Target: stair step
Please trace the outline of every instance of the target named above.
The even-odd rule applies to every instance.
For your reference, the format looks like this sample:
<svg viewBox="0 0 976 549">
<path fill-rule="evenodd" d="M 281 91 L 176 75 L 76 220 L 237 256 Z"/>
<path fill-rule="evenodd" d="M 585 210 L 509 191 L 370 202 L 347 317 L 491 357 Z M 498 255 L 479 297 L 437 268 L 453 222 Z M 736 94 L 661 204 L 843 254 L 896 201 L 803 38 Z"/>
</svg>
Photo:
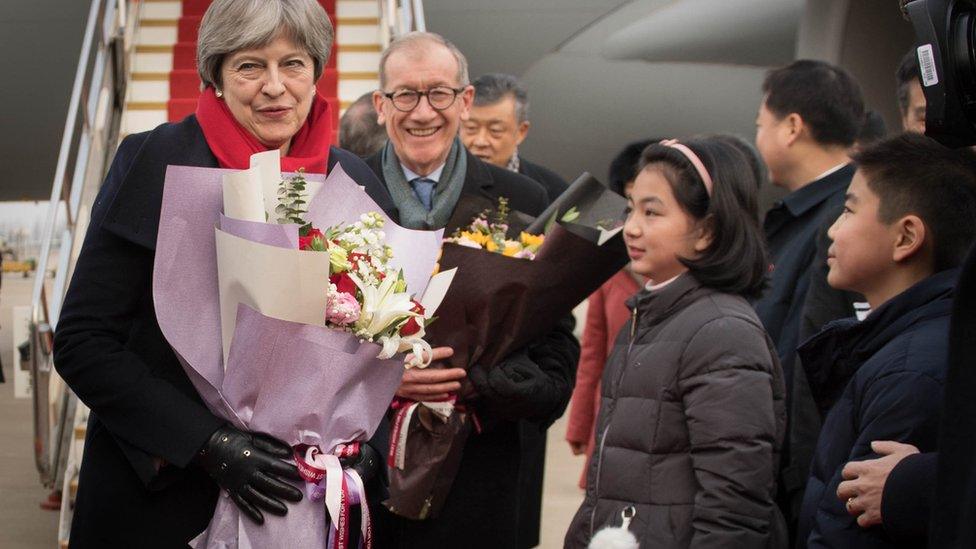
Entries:
<svg viewBox="0 0 976 549">
<path fill-rule="evenodd" d="M 145 18 L 141 19 L 139 25 L 142 27 L 178 27 L 179 17 L 174 18 Z"/>
<path fill-rule="evenodd" d="M 134 51 L 138 54 L 142 53 L 149 54 L 158 54 L 167 53 L 172 54 L 174 47 L 172 44 L 137 44 Z"/>
<path fill-rule="evenodd" d="M 339 74 L 340 83 L 343 80 L 378 80 L 379 77 L 378 72 L 362 71 L 341 71 L 340 69 Z"/>
<path fill-rule="evenodd" d="M 123 116 L 122 125 L 119 133 L 129 134 L 138 133 L 150 130 L 168 121 L 165 104 L 159 109 L 148 110 L 136 109 L 132 109 L 130 104 L 127 104 L 127 109 Z"/>
<path fill-rule="evenodd" d="M 126 103 L 126 107 L 130 110 L 147 111 L 166 109 L 166 102 L 152 101 L 131 101 Z"/>
<path fill-rule="evenodd" d="M 159 72 L 168 73 L 173 67 L 173 55 L 171 51 L 166 53 L 146 53 L 136 52 L 133 61 L 133 72 Z"/>
<path fill-rule="evenodd" d="M 163 101 L 170 99 L 170 83 L 168 77 L 161 80 L 140 80 L 134 79 L 130 81 L 127 100 L 133 103 L 147 103 Z"/>
<path fill-rule="evenodd" d="M 142 25 L 137 29 L 135 43 L 139 45 L 162 46 L 171 45 L 177 41 L 177 26 L 151 25 Z"/>
<path fill-rule="evenodd" d="M 343 24 L 340 22 L 336 29 L 336 42 L 342 45 L 343 48 L 353 46 L 378 47 L 380 43 L 380 31 L 378 23 L 370 24 Z"/>
<path fill-rule="evenodd" d="M 350 52 L 341 47 L 337 61 L 337 65 L 341 73 L 364 71 L 369 70 L 375 71 L 379 68 L 380 52 Z"/>
<path fill-rule="evenodd" d="M 382 53 L 382 46 L 378 43 L 368 43 L 366 44 L 340 44 L 337 46 L 340 53 Z"/>
<path fill-rule="evenodd" d="M 375 26 L 379 25 L 380 21 L 378 17 L 373 16 L 371 17 L 341 17 L 337 18 L 337 26 L 350 25 L 354 25 Z"/>
<path fill-rule="evenodd" d="M 339 18 L 356 17 L 379 17 L 380 13 L 379 3 L 375 0 L 338 0 L 336 7 L 336 14 Z"/>
<path fill-rule="evenodd" d="M 143 71 L 141 72 L 132 72 L 132 80 L 137 81 L 169 81 L 169 72 L 157 72 Z"/>
<path fill-rule="evenodd" d="M 144 0 L 144 4 L 140 17 L 144 19 L 161 19 L 179 17 L 182 13 L 182 5 L 180 1 L 166 0 Z"/>
</svg>

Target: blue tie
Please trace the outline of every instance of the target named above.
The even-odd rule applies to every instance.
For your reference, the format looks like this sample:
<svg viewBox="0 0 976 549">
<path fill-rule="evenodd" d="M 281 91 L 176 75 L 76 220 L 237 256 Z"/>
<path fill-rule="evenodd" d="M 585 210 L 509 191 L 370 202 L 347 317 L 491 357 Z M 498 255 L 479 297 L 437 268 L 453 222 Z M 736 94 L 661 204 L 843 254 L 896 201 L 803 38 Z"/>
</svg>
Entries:
<svg viewBox="0 0 976 549">
<path fill-rule="evenodd" d="M 415 179 L 410 182 L 413 188 L 415 194 L 428 212 L 432 210 L 432 202 L 434 187 L 436 183 L 430 179 L 421 177 Z"/>
</svg>

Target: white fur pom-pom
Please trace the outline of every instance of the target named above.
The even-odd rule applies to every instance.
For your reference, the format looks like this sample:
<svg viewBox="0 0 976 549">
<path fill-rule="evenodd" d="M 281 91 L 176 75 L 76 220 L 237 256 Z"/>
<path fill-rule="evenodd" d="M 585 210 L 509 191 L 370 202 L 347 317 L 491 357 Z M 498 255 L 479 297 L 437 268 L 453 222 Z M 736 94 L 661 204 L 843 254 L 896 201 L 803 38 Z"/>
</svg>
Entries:
<svg viewBox="0 0 976 549">
<path fill-rule="evenodd" d="M 601 530 L 596 533 L 590 542 L 588 549 L 639 549 L 639 544 L 636 538 L 630 531 L 620 527 L 609 527 Z"/>
<path fill-rule="evenodd" d="M 631 522 L 636 515 L 636 507 L 630 506 L 622 510 L 621 515 L 621 524 L 619 527 L 609 526 L 598 531 L 591 540 L 588 549 L 639 549 L 639 543 L 635 536 L 630 532 L 629 527 Z"/>
</svg>

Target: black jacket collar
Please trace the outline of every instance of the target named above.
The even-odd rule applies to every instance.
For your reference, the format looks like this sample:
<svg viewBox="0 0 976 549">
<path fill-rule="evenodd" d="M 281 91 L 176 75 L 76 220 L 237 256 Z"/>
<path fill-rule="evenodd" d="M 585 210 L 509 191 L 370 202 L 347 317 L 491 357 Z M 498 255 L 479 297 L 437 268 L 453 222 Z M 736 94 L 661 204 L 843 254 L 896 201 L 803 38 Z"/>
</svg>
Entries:
<svg viewBox="0 0 976 549">
<path fill-rule="evenodd" d="M 843 192 L 849 184 L 855 170 L 854 164 L 850 163 L 833 172 L 789 194 L 782 200 L 782 204 L 787 208 L 794 217 L 799 217 L 808 211 L 814 208 L 838 192 Z"/>
<path fill-rule="evenodd" d="M 961 269 L 955 268 L 937 273 L 916 284 L 893 298 L 873 312 L 865 320 L 858 322 L 855 318 L 842 319 L 828 323 L 822 331 L 801 345 L 798 351 L 814 397 L 823 413 L 832 405 L 861 365 L 888 343 L 917 323 L 949 314 L 951 310 L 953 292 Z"/>
</svg>

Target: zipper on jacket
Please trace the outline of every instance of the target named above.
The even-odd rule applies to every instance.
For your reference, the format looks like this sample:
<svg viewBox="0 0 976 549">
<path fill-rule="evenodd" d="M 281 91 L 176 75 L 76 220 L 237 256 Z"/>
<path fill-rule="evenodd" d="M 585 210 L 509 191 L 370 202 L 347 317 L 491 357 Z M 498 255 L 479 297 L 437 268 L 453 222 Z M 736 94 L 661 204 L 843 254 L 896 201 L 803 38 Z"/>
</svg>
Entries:
<svg viewBox="0 0 976 549">
<path fill-rule="evenodd" d="M 597 507 L 600 479 L 602 467 L 602 460 L 606 437 L 608 433 L 610 425 L 610 414 L 614 409 L 608 409 L 607 414 L 607 424 L 601 436 L 599 449 L 597 459 L 597 477 L 594 486 L 594 493 L 595 499 L 591 513 L 590 521 L 589 534 L 590 540 L 594 536 L 595 516 Z M 632 311 L 630 334 L 630 339 L 625 357 L 623 370 L 625 370 L 631 354 L 636 334 L 638 311 L 636 305 Z M 621 376 L 612 387 L 615 394 L 625 372 L 621 372 Z M 615 397 L 613 404 L 615 405 L 617 399 Z"/>
</svg>

